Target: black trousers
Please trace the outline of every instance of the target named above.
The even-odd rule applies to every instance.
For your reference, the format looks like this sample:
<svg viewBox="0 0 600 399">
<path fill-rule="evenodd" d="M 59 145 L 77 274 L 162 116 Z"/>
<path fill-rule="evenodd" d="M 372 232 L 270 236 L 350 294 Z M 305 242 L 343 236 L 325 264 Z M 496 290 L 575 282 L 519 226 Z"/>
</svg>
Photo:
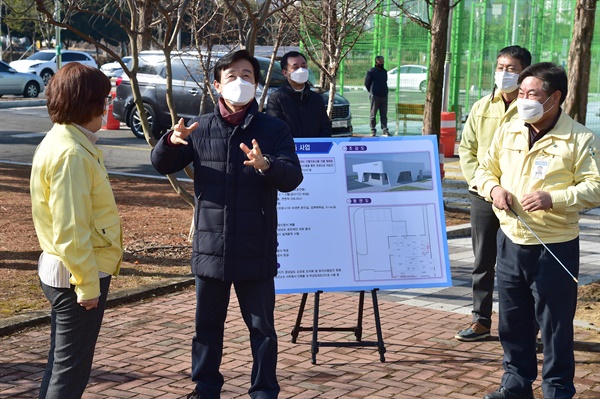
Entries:
<svg viewBox="0 0 600 399">
<path fill-rule="evenodd" d="M 377 112 L 379 112 L 381 129 L 384 133 L 388 132 L 387 122 L 388 123 L 387 115 L 388 105 L 388 96 L 378 96 L 370 95 L 370 127 L 372 132 L 376 132 L 376 118 Z"/>
<path fill-rule="evenodd" d="M 537 376 L 536 337 L 539 324 L 543 346 L 542 388 L 544 399 L 570 399 L 576 394 L 573 381 L 575 372 L 573 323 L 577 302 L 577 284 L 547 250 L 541 245 L 515 245 L 500 229 L 498 236 L 497 276 L 499 299 L 499 338 L 504 350 L 502 386 L 517 394 L 528 395 L 532 390 L 532 383 Z M 579 267 L 579 238 L 566 242 L 545 245 L 555 254 L 574 276 L 578 277 Z"/>
<path fill-rule="evenodd" d="M 224 329 L 230 297 L 231 283 L 213 279 L 196 276 L 196 332 L 192 342 L 192 379 L 196 384 L 196 388 L 205 399 L 219 399 L 224 379 L 219 370 L 223 352 Z M 276 399 L 280 390 L 276 375 L 277 357 L 277 337 L 274 325 L 275 291 L 273 278 L 265 280 L 233 283 L 244 321 L 250 333 L 250 342 L 253 358 L 249 396 L 254 399 Z"/>
<path fill-rule="evenodd" d="M 107 296 L 111 280 L 111 276 L 100 278 L 101 294 L 97 308 L 87 310 L 77 303 L 77 296 L 73 285 L 69 288 L 54 288 L 40 282 L 43 291 L 51 306 L 51 334 L 48 361 L 42 380 L 39 393 L 39 399 L 79 399 L 83 394 L 90 376 L 96 343 L 101 326 L 106 305 Z"/>
<path fill-rule="evenodd" d="M 499 222 L 492 208 L 492 204 L 477 194 L 470 193 L 471 206 L 470 213 L 472 244 L 474 255 L 474 262 L 472 274 L 473 308 L 472 312 L 473 316 L 473 322 L 478 322 L 487 328 L 491 328 L 491 323 L 497 246 L 496 239 L 499 228 Z"/>
</svg>

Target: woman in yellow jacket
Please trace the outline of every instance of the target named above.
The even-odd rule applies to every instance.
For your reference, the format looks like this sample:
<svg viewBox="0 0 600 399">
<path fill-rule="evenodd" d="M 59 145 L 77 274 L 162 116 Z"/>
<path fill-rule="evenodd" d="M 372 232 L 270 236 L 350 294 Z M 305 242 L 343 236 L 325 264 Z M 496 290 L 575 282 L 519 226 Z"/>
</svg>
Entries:
<svg viewBox="0 0 600 399">
<path fill-rule="evenodd" d="M 33 220 L 40 245 L 43 251 L 38 261 L 38 272 L 43 292 L 51 304 L 51 340 L 47 366 L 41 384 L 39 398 L 77 399 L 81 397 L 89 379 L 95 347 L 104 312 L 111 276 L 118 274 L 122 256 L 122 227 L 101 151 L 95 144 L 99 137 L 94 133 L 100 129 L 107 114 L 108 96 L 111 89 L 110 80 L 98 69 L 76 63 L 68 63 L 52 78 L 46 90 L 48 112 L 54 125 L 37 148 L 33 160 L 30 184 Z"/>
</svg>

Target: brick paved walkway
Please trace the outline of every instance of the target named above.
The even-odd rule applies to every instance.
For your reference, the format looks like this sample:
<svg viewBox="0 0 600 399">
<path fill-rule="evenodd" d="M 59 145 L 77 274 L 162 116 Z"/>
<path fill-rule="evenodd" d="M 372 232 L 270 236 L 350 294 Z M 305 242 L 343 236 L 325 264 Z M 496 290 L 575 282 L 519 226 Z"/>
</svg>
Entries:
<svg viewBox="0 0 600 399">
<path fill-rule="evenodd" d="M 481 343 L 461 343 L 453 339 L 453 334 L 465 325 L 468 316 L 452 311 L 435 310 L 429 307 L 409 305 L 395 301 L 392 293 L 382 293 L 379 297 L 379 307 L 386 350 L 386 363 L 380 362 L 376 347 L 321 347 L 315 365 L 311 364 L 310 343 L 311 333 L 301 332 L 296 344 L 290 343 L 290 334 L 301 295 L 278 295 L 276 314 L 277 326 L 280 337 L 279 374 L 282 390 L 280 398 L 424 398 L 479 398 L 496 388 L 502 373 L 501 366 L 502 351 L 496 337 Z M 97 349 L 92 377 L 84 398 L 182 398 L 191 390 L 190 371 L 190 341 L 193 334 L 194 296 L 193 288 L 181 292 L 107 310 Z M 35 397 L 42 373 L 48 347 L 49 327 L 43 326 L 0 339 L 0 398 L 28 398 Z M 221 398 L 246 398 L 251 367 L 248 337 L 234 297 L 227 322 L 222 370 L 226 381 Z M 579 399 L 598 399 L 600 395 L 600 344 L 598 331 L 576 328 L 576 385 Z M 345 293 L 326 293 L 321 295 L 320 326 L 347 326 L 355 320 L 358 295 Z M 370 300 L 366 300 L 363 340 L 376 340 Z M 320 332 L 319 340 L 337 342 L 352 341 L 354 335 L 344 332 Z M 535 383 L 536 395 L 541 398 L 539 383 Z M 310 305 L 305 316 L 310 321 L 312 311 Z"/>
</svg>

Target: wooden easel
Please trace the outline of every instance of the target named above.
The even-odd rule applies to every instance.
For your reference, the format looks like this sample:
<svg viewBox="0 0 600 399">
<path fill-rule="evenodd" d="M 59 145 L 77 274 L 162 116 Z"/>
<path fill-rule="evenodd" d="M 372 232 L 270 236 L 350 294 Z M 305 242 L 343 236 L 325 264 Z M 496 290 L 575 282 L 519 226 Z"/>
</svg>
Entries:
<svg viewBox="0 0 600 399">
<path fill-rule="evenodd" d="M 320 294 L 324 291 L 315 291 L 315 295 L 313 323 L 312 327 L 302 327 L 301 322 L 306 304 L 308 293 L 303 293 L 295 325 L 291 333 L 292 337 L 292 343 L 295 343 L 300 331 L 312 331 L 311 353 L 312 357 L 311 363 L 316 365 L 316 356 L 320 347 L 331 346 L 341 347 L 362 346 L 377 346 L 381 362 L 385 362 L 385 348 L 382 336 L 379 311 L 378 308 L 377 294 L 378 288 L 371 290 L 377 337 L 377 341 L 362 341 L 362 324 L 364 305 L 364 290 L 359 291 L 359 302 L 357 320 L 356 326 L 348 327 L 319 327 L 318 323 L 319 317 L 319 304 Z M 318 331 L 349 331 L 354 332 L 357 342 L 318 342 Z"/>
</svg>

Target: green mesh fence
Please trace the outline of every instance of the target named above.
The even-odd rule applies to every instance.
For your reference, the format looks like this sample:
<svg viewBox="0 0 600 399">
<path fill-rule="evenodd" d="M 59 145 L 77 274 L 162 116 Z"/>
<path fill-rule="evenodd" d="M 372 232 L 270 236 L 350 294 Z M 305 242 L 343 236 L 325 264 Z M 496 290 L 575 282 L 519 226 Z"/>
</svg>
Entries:
<svg viewBox="0 0 600 399">
<path fill-rule="evenodd" d="M 450 79 L 446 111 L 453 111 L 457 114 L 459 132 L 461 119 L 465 118 L 474 102 L 485 95 L 491 93 L 497 52 L 503 47 L 513 44 L 524 46 L 532 53 L 533 62 L 550 61 L 561 65 L 568 70 L 567 59 L 571 38 L 576 0 L 494 0 L 480 1 L 464 0 L 452 11 L 450 50 Z M 375 55 L 383 55 L 385 59 L 385 68 L 393 74 L 388 75 L 389 97 L 388 125 L 391 131 L 396 131 L 396 103 L 424 104 L 425 94 L 421 91 L 422 75 L 418 69 L 410 70 L 407 66 L 429 67 L 429 32 L 406 17 L 390 1 L 386 1 L 371 21 L 370 26 L 344 62 L 338 81 L 340 93 L 350 101 L 355 133 L 365 133 L 369 132 L 369 98 L 363 84 L 366 71 L 373 66 Z M 590 74 L 588 111 L 586 121 L 588 127 L 600 134 L 600 22 L 595 27 Z M 398 134 L 421 134 L 422 116 L 417 115 L 407 117 L 406 128 L 403 119 L 398 122 Z M 415 5 L 410 11 L 414 14 L 428 21 L 427 5 L 423 2 Z M 393 76 L 394 67 L 399 73 Z"/>
</svg>

